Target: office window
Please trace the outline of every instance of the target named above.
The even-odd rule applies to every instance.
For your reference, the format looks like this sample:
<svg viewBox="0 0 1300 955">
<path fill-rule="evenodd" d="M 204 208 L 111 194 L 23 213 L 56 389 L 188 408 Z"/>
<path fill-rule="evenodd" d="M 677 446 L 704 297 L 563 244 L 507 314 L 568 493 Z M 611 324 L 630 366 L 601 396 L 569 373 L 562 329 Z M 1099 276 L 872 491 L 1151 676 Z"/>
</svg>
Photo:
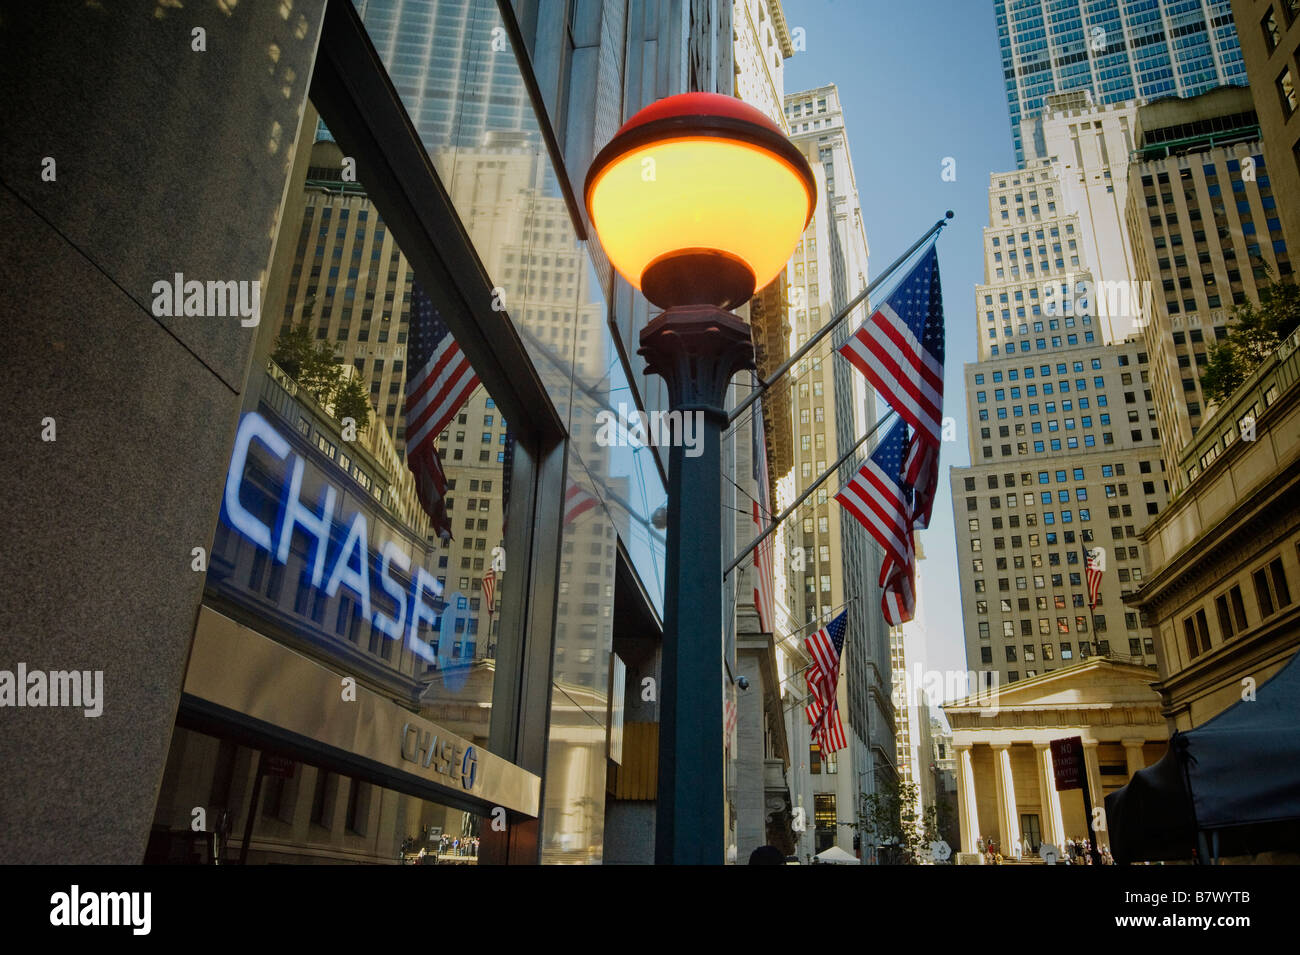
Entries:
<svg viewBox="0 0 1300 955">
<path fill-rule="evenodd" d="M 1223 639 L 1228 639 L 1248 628 L 1248 623 L 1241 591 L 1239 586 L 1233 586 L 1229 591 L 1217 597 L 1215 601 L 1217 614 Z"/>
<path fill-rule="evenodd" d="M 1296 110 L 1298 103 L 1293 74 L 1289 64 L 1277 78 L 1275 83 L 1284 117 L 1289 118 Z"/>
<path fill-rule="evenodd" d="M 1291 601 L 1289 589 L 1281 559 L 1277 557 L 1267 565 L 1253 572 L 1252 576 L 1262 617 L 1268 617 L 1276 611 L 1288 606 Z"/>
<path fill-rule="evenodd" d="M 1189 658 L 1194 658 L 1201 653 L 1209 652 L 1211 645 L 1207 618 L 1204 610 L 1199 608 L 1193 616 L 1183 619 L 1184 632 Z"/>
</svg>

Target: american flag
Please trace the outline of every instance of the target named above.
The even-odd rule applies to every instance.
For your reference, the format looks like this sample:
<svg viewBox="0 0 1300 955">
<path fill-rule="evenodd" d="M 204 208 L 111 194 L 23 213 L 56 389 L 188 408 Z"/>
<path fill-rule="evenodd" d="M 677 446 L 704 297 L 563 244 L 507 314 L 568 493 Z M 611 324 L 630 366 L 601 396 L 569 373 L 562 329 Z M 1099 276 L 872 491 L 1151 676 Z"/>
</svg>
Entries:
<svg viewBox="0 0 1300 955">
<path fill-rule="evenodd" d="M 419 283 L 413 281 L 408 346 L 409 369 L 406 379 L 405 428 L 407 462 L 415 477 L 418 495 L 440 536 L 449 537 L 451 530 L 445 511 L 446 480 L 435 442 L 479 383 L 479 379 Z"/>
<path fill-rule="evenodd" d="M 940 278 L 936 247 L 932 243 L 928 251 L 889 297 L 838 351 L 863 373 L 877 390 L 917 432 L 916 440 L 938 446 L 941 441 L 944 350 L 944 326 Z M 912 463 L 917 469 L 923 463 L 919 457 Z M 919 473 L 913 472 L 912 482 L 917 483 Z"/>
<path fill-rule="evenodd" d="M 904 465 L 904 479 L 913 485 L 913 527 L 918 530 L 928 528 L 937 491 L 939 475 L 939 446 L 918 440 L 920 435 L 914 433 L 910 440 Z"/>
<path fill-rule="evenodd" d="M 775 630 L 774 609 L 774 578 L 772 540 L 770 535 L 755 548 L 753 558 L 754 587 L 753 592 L 754 605 L 759 618 L 759 630 L 769 634 Z M 756 405 L 752 417 L 752 434 L 751 455 L 753 463 L 753 477 L 757 488 L 752 508 L 752 516 L 756 533 L 762 533 L 770 524 L 772 517 L 769 505 L 768 478 L 764 431 L 760 407 Z"/>
<path fill-rule="evenodd" d="M 565 501 L 564 524 L 569 524 L 576 520 L 579 516 L 597 505 L 598 499 L 575 482 L 570 481 L 566 492 Z"/>
<path fill-rule="evenodd" d="M 907 444 L 907 423 L 899 419 L 890 429 L 851 481 L 834 498 L 867 529 L 885 551 L 880 574 L 880 585 L 883 589 L 882 612 L 892 626 L 912 619 L 915 608 L 913 522 L 913 492 L 902 476 L 904 448 Z"/>
<path fill-rule="evenodd" d="M 1103 575 L 1105 570 L 1106 556 L 1103 547 L 1096 547 L 1091 550 L 1084 549 L 1086 574 L 1089 598 L 1089 610 L 1095 609 Z"/>
<path fill-rule="evenodd" d="M 735 752 L 734 740 L 737 718 L 737 704 L 729 692 L 724 699 L 724 738 L 726 751 Z"/>
<path fill-rule="evenodd" d="M 832 753 L 848 747 L 837 702 L 837 687 L 847 619 L 847 610 L 842 612 L 825 627 L 819 630 L 805 641 L 805 649 L 813 660 L 804 673 L 811 699 L 806 709 L 806 714 L 812 727 L 811 734 L 813 740 L 819 742 L 823 753 Z"/>
<path fill-rule="evenodd" d="M 496 583 L 496 574 L 494 568 L 489 568 L 487 572 L 482 579 L 482 588 L 484 603 L 490 619 L 494 611 L 494 598 Z"/>
</svg>

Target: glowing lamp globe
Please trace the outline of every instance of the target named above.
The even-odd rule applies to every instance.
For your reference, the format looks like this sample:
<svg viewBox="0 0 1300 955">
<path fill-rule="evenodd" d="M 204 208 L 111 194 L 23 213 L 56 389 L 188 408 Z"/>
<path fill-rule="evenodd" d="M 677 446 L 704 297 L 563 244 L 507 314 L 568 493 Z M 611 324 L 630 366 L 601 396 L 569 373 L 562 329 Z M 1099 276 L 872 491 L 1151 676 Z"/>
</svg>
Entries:
<svg viewBox="0 0 1300 955">
<path fill-rule="evenodd" d="M 773 122 L 753 107 L 726 95 L 690 92 L 661 100 L 636 113 L 595 157 L 586 178 L 584 196 L 589 217 L 614 268 L 659 307 L 706 305 L 731 310 L 778 276 L 816 208 L 815 179 L 806 159 Z"/>
</svg>

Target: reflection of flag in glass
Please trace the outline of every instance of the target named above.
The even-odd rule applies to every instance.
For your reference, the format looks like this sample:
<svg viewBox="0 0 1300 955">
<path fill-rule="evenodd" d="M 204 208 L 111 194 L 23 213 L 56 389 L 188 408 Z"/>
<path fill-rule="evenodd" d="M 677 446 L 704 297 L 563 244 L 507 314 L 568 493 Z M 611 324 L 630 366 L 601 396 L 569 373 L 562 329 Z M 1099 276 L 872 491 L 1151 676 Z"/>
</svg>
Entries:
<svg viewBox="0 0 1300 955">
<path fill-rule="evenodd" d="M 775 631 L 773 590 L 774 581 L 772 536 L 768 536 L 756 547 L 753 554 L 753 568 L 754 580 L 753 599 L 759 622 L 759 631 L 770 633 Z M 753 476 L 756 486 L 755 499 L 752 506 L 752 515 L 756 534 L 762 533 L 770 524 L 772 517 L 769 504 L 768 475 L 765 446 L 765 438 L 760 405 L 756 405 L 752 417 L 752 432 L 751 455 L 753 463 Z"/>
<path fill-rule="evenodd" d="M 847 746 L 837 700 L 837 685 L 848 611 L 843 611 L 825 627 L 819 630 L 805 641 L 805 648 L 813 661 L 804 672 L 811 699 L 805 711 L 812 727 L 811 732 L 812 739 L 820 744 L 823 753 L 833 753 Z"/>
<path fill-rule="evenodd" d="M 1103 575 L 1105 570 L 1105 550 L 1100 547 L 1096 547 L 1091 550 L 1084 549 L 1085 564 L 1090 610 L 1095 609 Z"/>
<path fill-rule="evenodd" d="M 735 752 L 733 740 L 735 734 L 737 719 L 737 703 L 728 693 L 724 701 L 724 735 L 725 749 L 730 752 Z"/>
<path fill-rule="evenodd" d="M 419 283 L 413 281 L 408 346 L 409 368 L 406 379 L 405 428 L 407 447 L 407 462 L 415 477 L 417 490 L 423 507 L 430 516 L 440 536 L 450 536 L 450 523 L 445 512 L 446 480 L 435 442 L 480 382 L 470 364 Z"/>
<path fill-rule="evenodd" d="M 489 568 L 487 572 L 482 579 L 482 585 L 483 597 L 485 606 L 490 619 L 494 610 L 494 598 L 496 583 L 496 574 L 494 568 Z"/>
<path fill-rule="evenodd" d="M 570 524 L 584 513 L 597 505 L 599 500 L 575 482 L 570 481 L 566 493 L 565 501 L 564 524 Z"/>
<path fill-rule="evenodd" d="M 884 591 L 882 598 L 882 614 L 892 626 L 913 619 L 915 608 L 913 522 L 913 497 L 911 487 L 902 481 L 903 450 L 907 440 L 907 424 L 898 419 L 855 476 L 834 498 L 864 526 L 885 550 L 879 581 Z"/>
</svg>

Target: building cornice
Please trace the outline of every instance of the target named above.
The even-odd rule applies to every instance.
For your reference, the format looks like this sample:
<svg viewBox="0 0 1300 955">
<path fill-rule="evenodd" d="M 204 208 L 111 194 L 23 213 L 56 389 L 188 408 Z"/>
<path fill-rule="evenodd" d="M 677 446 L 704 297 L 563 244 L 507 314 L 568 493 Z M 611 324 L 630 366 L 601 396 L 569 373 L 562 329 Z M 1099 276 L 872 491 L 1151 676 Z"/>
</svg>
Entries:
<svg viewBox="0 0 1300 955">
<path fill-rule="evenodd" d="M 1300 458 L 1297 458 L 1263 485 L 1240 499 L 1236 507 L 1200 533 L 1129 597 L 1127 606 L 1159 614 L 1159 608 L 1192 594 L 1202 593 L 1203 577 L 1222 578 L 1224 566 L 1234 566 L 1259 554 L 1291 530 L 1297 510 L 1296 496 L 1300 491 Z M 1138 535 L 1146 548 L 1157 530 L 1195 506 L 1197 497 L 1190 489 Z M 1279 515 L 1292 514 L 1292 520 L 1279 520 Z M 1234 441 L 1234 449 L 1250 442 Z M 1225 456 L 1225 466 L 1237 459 Z"/>
</svg>

